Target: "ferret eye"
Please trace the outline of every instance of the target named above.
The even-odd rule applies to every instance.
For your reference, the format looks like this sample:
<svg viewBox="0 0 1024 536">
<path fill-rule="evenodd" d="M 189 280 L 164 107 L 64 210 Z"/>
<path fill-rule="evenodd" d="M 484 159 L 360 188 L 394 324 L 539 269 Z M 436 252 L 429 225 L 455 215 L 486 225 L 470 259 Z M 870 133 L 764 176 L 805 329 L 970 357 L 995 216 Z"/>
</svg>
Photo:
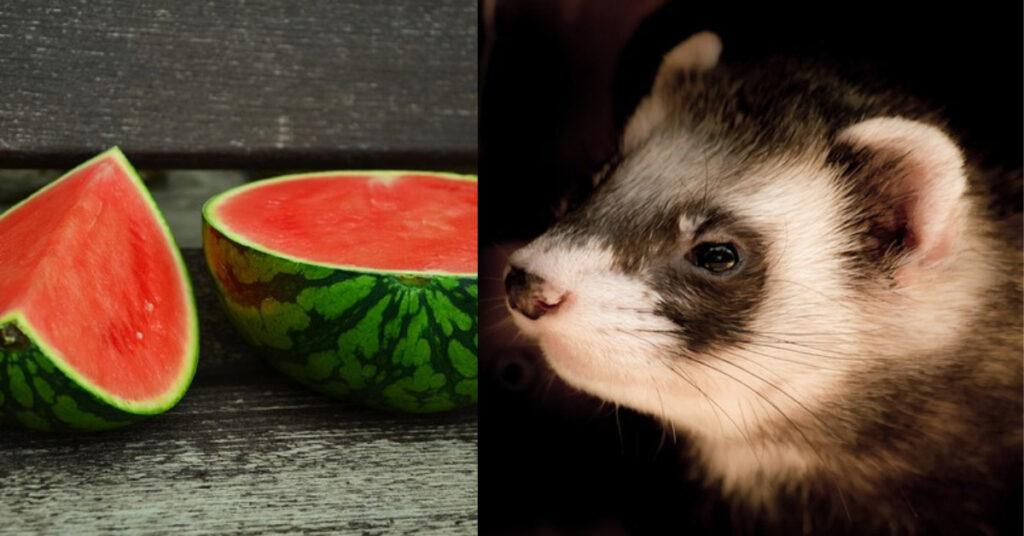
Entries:
<svg viewBox="0 0 1024 536">
<path fill-rule="evenodd" d="M 735 266 L 739 262 L 739 257 L 734 246 L 730 243 L 715 243 L 705 242 L 699 244 L 692 249 L 692 262 L 696 265 L 704 269 L 714 273 L 719 273 L 727 271 Z"/>
</svg>

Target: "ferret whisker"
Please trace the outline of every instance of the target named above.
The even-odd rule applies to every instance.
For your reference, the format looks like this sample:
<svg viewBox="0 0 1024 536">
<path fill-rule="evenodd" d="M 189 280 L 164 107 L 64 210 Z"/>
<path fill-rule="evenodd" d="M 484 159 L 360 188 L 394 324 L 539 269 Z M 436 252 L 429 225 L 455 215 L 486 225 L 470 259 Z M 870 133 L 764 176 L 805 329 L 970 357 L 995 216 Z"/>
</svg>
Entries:
<svg viewBox="0 0 1024 536">
<path fill-rule="evenodd" d="M 663 418 L 667 414 L 665 410 L 664 401 L 661 395 L 661 393 L 653 374 L 648 374 L 652 382 L 652 386 L 654 387 L 659 403 L 661 409 L 661 413 L 659 414 L 659 418 Z"/>
<path fill-rule="evenodd" d="M 761 470 L 764 470 L 764 464 L 763 460 L 764 450 L 764 442 L 762 442 L 762 448 L 758 449 L 748 440 L 747 442 L 751 449 L 751 450 L 758 462 L 758 465 Z M 740 413 L 741 421 L 743 424 L 743 428 L 749 432 L 749 426 L 743 408 L 742 402 L 737 401 L 736 406 Z"/>
<path fill-rule="evenodd" d="M 639 312 L 651 314 L 654 314 L 654 309 L 648 308 L 630 307 L 616 306 L 612 306 L 616 309 L 619 310 Z"/>
<path fill-rule="evenodd" d="M 620 411 L 619 413 L 620 406 L 617 402 L 614 405 L 614 416 L 615 420 L 618 439 L 620 448 L 620 452 L 625 452 L 624 444 L 624 440 L 620 418 Z"/>
<path fill-rule="evenodd" d="M 503 320 L 493 323 L 489 323 L 478 328 L 481 332 L 488 333 L 499 333 L 503 330 L 507 330 L 514 327 L 514 323 L 509 319 L 501 319 Z M 513 342 L 523 335 L 519 330 L 514 330 L 513 335 Z"/>
<path fill-rule="evenodd" d="M 747 405 L 756 421 L 757 417 L 757 410 L 754 406 L 755 401 L 760 408 L 761 408 L 765 415 L 771 414 L 769 410 L 765 409 L 765 405 L 762 400 L 755 398 L 753 399 L 747 399 Z M 760 449 L 756 450 L 759 459 L 762 459 L 768 446 L 768 442 L 762 441 L 760 445 Z M 763 468 L 763 463 L 758 465 Z"/>
<path fill-rule="evenodd" d="M 747 343 L 772 349 L 804 355 L 806 356 L 837 361 L 860 362 L 870 362 L 875 360 L 865 357 L 861 357 L 855 353 L 843 354 L 834 352 L 826 353 L 821 353 L 818 348 L 810 347 L 799 343 L 791 342 L 786 342 L 787 346 L 780 346 L 774 343 L 752 340 Z"/>
<path fill-rule="evenodd" d="M 701 210 L 705 212 L 708 210 L 709 197 L 710 175 L 708 167 L 708 163 L 709 159 L 707 153 L 707 146 L 705 145 L 701 147 L 702 151 L 704 173 L 703 190 L 700 203 Z"/>
<path fill-rule="evenodd" d="M 792 341 L 769 341 L 759 340 L 755 338 L 738 339 L 738 342 L 782 351 L 812 357 L 837 361 L 864 362 L 874 361 L 870 358 L 866 358 L 854 353 L 824 352 L 819 348 Z M 787 346 L 779 346 L 784 343 Z M 771 357 L 781 357 L 779 356 L 768 356 Z"/>
<path fill-rule="evenodd" d="M 817 457 L 826 473 L 830 476 L 843 504 L 848 518 L 850 514 L 838 480 L 838 476 L 825 460 L 823 456 L 800 426 L 773 402 L 763 394 L 738 378 L 708 363 L 697 360 L 691 360 L 690 362 L 698 363 L 732 379 L 755 394 L 762 400 L 770 405 L 781 416 L 786 420 L 793 429 L 805 442 L 813 455 Z M 815 414 L 794 398 L 794 401 L 823 425 L 823 431 L 831 433 L 831 429 Z M 727 360 L 721 360 L 749 374 L 753 374 Z M 785 396 L 789 394 L 779 389 Z"/>
<path fill-rule="evenodd" d="M 595 419 L 612 414 L 617 406 L 615 403 L 600 398 L 597 405 L 594 409 L 593 413 L 589 418 Z"/>
<path fill-rule="evenodd" d="M 803 366 L 816 370 L 825 370 L 833 372 L 843 372 L 843 369 L 834 368 L 808 361 L 804 361 L 793 359 L 788 359 L 784 357 L 761 352 L 748 347 L 744 347 L 739 350 L 747 352 L 766 358 Z M 757 343 L 748 340 L 747 345 L 757 345 Z"/>
<path fill-rule="evenodd" d="M 841 299 L 828 295 L 821 291 L 801 282 L 779 278 L 776 282 L 791 284 L 797 286 L 814 293 L 826 299 L 831 303 L 839 306 L 842 308 L 854 313 L 858 313 L 856 311 Z"/>
<path fill-rule="evenodd" d="M 827 351 L 838 344 L 846 343 L 849 339 L 838 337 L 831 340 L 813 339 L 815 340 L 792 340 L 788 338 L 782 338 L 763 333 L 751 332 L 744 334 L 750 339 L 757 341 L 767 341 L 778 344 L 792 345 L 817 351 Z M 851 353 L 835 352 L 835 355 L 855 355 Z"/>
<path fill-rule="evenodd" d="M 517 344 L 523 344 L 525 336 L 522 332 L 516 331 L 510 343 Z M 525 344 L 536 344 L 529 341 Z"/>
<path fill-rule="evenodd" d="M 754 338 L 744 338 L 736 337 L 736 342 L 765 347 L 814 357 L 844 361 L 865 361 L 865 359 L 857 357 L 855 354 L 821 353 L 819 348 L 792 341 L 779 340 L 778 342 L 799 348 L 780 347 L 767 342 L 760 341 Z M 839 371 L 839 369 L 824 367 L 812 362 L 790 359 L 780 356 L 758 353 L 766 357 L 825 370 Z M 638 328 L 630 331 L 640 333 L 649 333 L 675 335 L 681 335 L 680 330 L 664 330 L 642 329 Z M 750 335 L 760 335 L 755 332 L 747 331 Z M 621 329 L 616 329 L 620 332 L 628 332 Z M 802 351 L 799 347 L 807 349 Z"/>
<path fill-rule="evenodd" d="M 667 330 L 655 329 L 636 328 L 636 329 L 631 330 L 640 333 L 666 334 L 680 335 L 680 330 L 676 329 Z"/>
<path fill-rule="evenodd" d="M 713 411 L 719 421 L 719 426 L 722 427 L 721 422 L 717 415 L 720 411 L 732 424 L 752 449 L 754 448 L 753 443 L 746 430 L 737 423 L 720 405 L 681 370 L 673 366 L 672 361 L 661 361 L 666 367 L 670 371 L 678 376 L 691 386 L 700 394 L 712 405 Z"/>
<path fill-rule="evenodd" d="M 813 351 L 807 351 L 794 348 L 784 348 L 765 342 L 760 341 L 754 338 L 743 338 L 737 337 L 734 341 L 752 345 L 756 345 L 804 355 L 826 359 L 830 359 L 848 361 L 865 361 L 854 354 L 845 355 L 837 353 L 821 353 L 820 349 L 806 344 L 793 341 L 779 340 L 775 342 L 808 349 Z M 680 330 L 665 330 L 643 329 L 639 328 L 631 331 L 642 333 L 649 333 L 675 335 L 681 335 Z M 780 356 L 775 356 L 768 354 L 762 354 L 763 356 L 789 362 L 811 366 L 815 365 L 814 363 L 784 358 Z M 756 336 L 761 334 L 753 331 L 745 331 L 744 333 Z M 830 370 L 838 370 L 836 369 L 828 369 L 824 367 L 819 368 Z M 816 353 L 812 350 L 818 350 Z"/>
<path fill-rule="evenodd" d="M 653 375 L 653 373 L 649 373 L 650 378 L 659 402 L 661 412 L 657 416 L 659 420 L 663 420 L 667 418 L 667 414 L 662 396 L 656 380 Z M 664 447 L 665 433 L 662 429 L 662 434 L 658 449 L 660 451 Z"/>
<path fill-rule="evenodd" d="M 760 330 L 756 331 L 750 330 L 746 330 L 747 333 L 756 334 L 761 334 L 777 336 L 791 336 L 795 337 L 812 336 L 853 336 L 876 333 L 881 329 L 863 330 L 841 331 L 826 331 L 816 332 L 812 331 L 802 332 L 790 332 L 768 331 Z"/>
<path fill-rule="evenodd" d="M 750 391 L 774 409 L 793 429 L 803 440 L 808 446 L 811 452 L 825 465 L 824 459 L 814 444 L 798 424 L 776 404 L 762 393 L 737 377 L 710 364 L 699 360 L 690 360 L 689 362 L 701 365 L 727 377 L 738 383 L 743 387 Z"/>
<path fill-rule="evenodd" d="M 548 377 L 542 390 L 542 396 L 539 398 L 544 399 L 551 395 L 550 394 L 556 380 L 556 376 L 553 374 L 547 374 Z"/>
<path fill-rule="evenodd" d="M 767 374 L 772 376 L 777 381 L 783 381 L 784 379 L 775 371 L 769 368 L 764 364 L 760 363 L 757 359 L 737 353 L 733 353 L 734 356 L 743 359 L 748 362 L 764 371 Z M 817 365 L 808 363 L 802 363 L 798 362 L 797 364 L 811 368 L 816 370 L 820 368 Z M 757 354 L 757 352 L 746 349 L 742 350 L 746 352 Z"/>
<path fill-rule="evenodd" d="M 832 431 L 827 422 L 805 404 L 790 393 L 776 384 L 753 372 L 730 361 L 719 356 L 719 360 L 754 377 L 780 393 L 806 412 L 820 424 L 825 431 Z M 695 359 L 694 362 L 700 362 Z"/>
<path fill-rule="evenodd" d="M 806 340 L 800 341 L 775 336 L 768 332 L 761 332 L 746 330 L 741 330 L 740 332 L 752 339 L 757 341 L 766 340 L 778 344 L 783 344 L 797 346 L 821 352 L 825 348 L 830 348 L 834 346 L 848 341 L 847 337 L 836 337 L 831 340 L 814 340 L 810 341 Z M 830 355 L 861 355 L 858 354 L 839 352 L 825 352 Z M 822 336 L 821 332 L 817 334 L 810 333 L 805 336 Z"/>
</svg>

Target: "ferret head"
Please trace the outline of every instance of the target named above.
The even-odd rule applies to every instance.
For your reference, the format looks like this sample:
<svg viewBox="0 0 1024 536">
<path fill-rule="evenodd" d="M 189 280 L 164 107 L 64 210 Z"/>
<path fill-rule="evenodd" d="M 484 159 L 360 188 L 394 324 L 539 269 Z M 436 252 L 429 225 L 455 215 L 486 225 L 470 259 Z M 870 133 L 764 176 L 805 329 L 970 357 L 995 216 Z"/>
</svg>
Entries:
<svg viewBox="0 0 1024 536">
<path fill-rule="evenodd" d="M 871 366 L 904 366 L 908 355 L 922 355 L 951 343 L 962 324 L 964 295 L 974 292 L 986 269 L 963 261 L 971 228 L 962 155 L 950 137 L 899 98 L 870 95 L 802 65 L 780 62 L 739 70 L 716 66 L 721 44 L 713 34 L 699 33 L 666 55 L 649 96 L 640 104 L 623 135 L 620 154 L 596 177 L 594 194 L 543 235 L 511 256 L 506 279 L 507 300 L 516 324 L 539 343 L 553 370 L 570 384 L 606 400 L 639 409 L 720 445 L 749 444 L 752 436 L 786 445 L 789 435 L 815 426 L 817 410 L 838 402 L 845 379 Z M 806 462 L 806 456 L 792 455 L 795 466 Z"/>
</svg>

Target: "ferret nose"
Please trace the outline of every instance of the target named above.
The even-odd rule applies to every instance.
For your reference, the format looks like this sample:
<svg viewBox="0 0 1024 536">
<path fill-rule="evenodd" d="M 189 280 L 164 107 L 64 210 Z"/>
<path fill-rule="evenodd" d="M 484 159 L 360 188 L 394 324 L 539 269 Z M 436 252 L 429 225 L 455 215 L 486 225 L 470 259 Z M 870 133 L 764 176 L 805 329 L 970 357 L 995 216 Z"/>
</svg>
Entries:
<svg viewBox="0 0 1024 536">
<path fill-rule="evenodd" d="M 505 278 L 505 286 L 508 304 L 513 309 L 534 320 L 557 309 L 564 301 L 566 293 L 553 290 L 543 279 L 516 266 L 511 266 Z"/>
</svg>

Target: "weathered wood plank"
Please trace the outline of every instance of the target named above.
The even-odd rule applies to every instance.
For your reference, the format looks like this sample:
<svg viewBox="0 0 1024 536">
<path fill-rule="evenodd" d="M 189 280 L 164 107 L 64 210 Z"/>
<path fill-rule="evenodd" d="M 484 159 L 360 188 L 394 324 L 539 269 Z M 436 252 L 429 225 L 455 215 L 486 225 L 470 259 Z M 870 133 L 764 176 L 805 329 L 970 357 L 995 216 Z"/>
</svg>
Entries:
<svg viewBox="0 0 1024 536">
<path fill-rule="evenodd" d="M 0 3 L 0 167 L 59 167 L 72 165 L 112 145 L 119 145 L 143 167 L 403 167 L 467 169 L 475 167 L 477 139 L 477 4 L 474 0 L 289 2 L 271 0 L 189 1 L 178 2 L 98 0 L 87 2 L 46 2 L 15 0 Z"/>
<path fill-rule="evenodd" d="M 198 249 L 185 250 L 196 293 L 202 333 L 200 363 L 193 385 L 183 401 L 168 413 L 119 431 L 87 435 L 55 435 L 0 428 L 0 534 L 55 533 L 97 534 L 117 528 L 140 534 L 256 533 L 476 534 L 477 431 L 475 409 L 435 416 L 413 417 L 378 413 L 346 405 L 311 392 L 279 375 L 252 355 L 220 313 Z"/>
</svg>

